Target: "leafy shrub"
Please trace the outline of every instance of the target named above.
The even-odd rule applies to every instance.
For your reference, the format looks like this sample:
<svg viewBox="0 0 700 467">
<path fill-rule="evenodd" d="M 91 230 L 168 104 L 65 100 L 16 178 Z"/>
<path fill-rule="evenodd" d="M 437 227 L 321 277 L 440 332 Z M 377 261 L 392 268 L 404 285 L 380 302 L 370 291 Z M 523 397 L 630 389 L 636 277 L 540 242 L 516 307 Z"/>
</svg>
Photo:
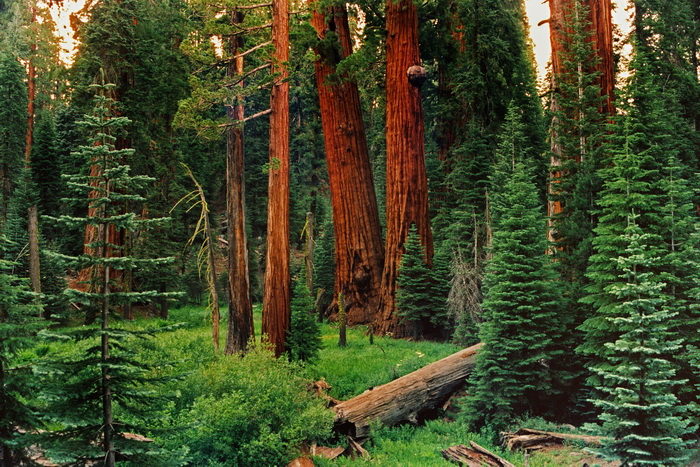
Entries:
<svg viewBox="0 0 700 467">
<path fill-rule="evenodd" d="M 183 429 L 171 433 L 162 443 L 167 447 L 187 446 L 189 450 L 187 462 L 191 465 L 264 466 L 285 464 L 294 457 L 295 449 L 304 441 L 322 440 L 329 436 L 333 420 L 332 412 L 325 408 L 324 402 L 306 390 L 307 382 L 299 365 L 282 359 L 275 359 L 269 349 L 251 344 L 250 352 L 243 356 L 225 356 L 188 377 L 181 386 L 181 402 L 187 407 L 180 412 L 177 420 Z"/>
</svg>

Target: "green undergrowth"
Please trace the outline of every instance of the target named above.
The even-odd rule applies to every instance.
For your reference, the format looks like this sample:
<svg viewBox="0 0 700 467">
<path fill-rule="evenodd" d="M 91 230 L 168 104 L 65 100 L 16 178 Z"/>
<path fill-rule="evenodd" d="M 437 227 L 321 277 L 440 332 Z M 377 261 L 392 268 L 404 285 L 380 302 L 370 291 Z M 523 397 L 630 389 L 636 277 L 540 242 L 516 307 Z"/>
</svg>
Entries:
<svg viewBox="0 0 700 467">
<path fill-rule="evenodd" d="M 338 331 L 336 324 L 324 323 L 320 325 L 323 343 L 318 362 L 306 365 L 274 359 L 260 342 L 260 306 L 255 307 L 256 342 L 246 357 L 215 355 L 211 340 L 211 325 L 208 313 L 203 307 L 190 306 L 171 310 L 169 320 L 142 318 L 128 322 L 115 321 L 115 325 L 133 329 L 162 328 L 150 342 L 134 343 L 133 353 L 151 369 L 152 375 L 166 382 L 152 389 L 168 400 L 158 410 L 157 418 L 148 423 L 154 430 L 144 434 L 156 440 L 171 456 L 152 465 L 283 465 L 298 454 L 297 449 L 303 442 L 316 442 L 326 446 L 343 440 L 333 440 L 331 431 L 332 413 L 324 407 L 325 403 L 308 392 L 308 383 L 323 378 L 331 385 L 330 395 L 339 399 L 348 399 L 372 387 L 383 384 L 451 354 L 460 349 L 452 344 L 421 341 L 416 342 L 376 337 L 371 345 L 365 327 L 348 328 L 346 348 L 337 347 Z M 532 456 L 526 461 L 522 454 L 503 452 L 489 441 L 494 437 L 470 433 L 457 415 L 457 421 L 438 420 L 428 421 L 424 426 L 376 427 L 366 446 L 372 457 L 368 459 L 339 458 L 333 461 L 318 459 L 316 465 L 346 465 L 419 466 L 451 465 L 441 457 L 440 451 L 452 445 L 474 441 L 518 465 L 537 467 L 579 465 L 583 455 L 578 447 Z M 77 352 L 73 343 L 55 341 L 40 343 L 22 356 L 27 360 Z M 531 428 L 552 429 L 546 422 L 533 420 L 522 424 Z M 221 350 L 225 347 L 226 319 L 221 324 Z M 227 309 L 221 309 L 222 317 L 227 317 Z"/>
</svg>

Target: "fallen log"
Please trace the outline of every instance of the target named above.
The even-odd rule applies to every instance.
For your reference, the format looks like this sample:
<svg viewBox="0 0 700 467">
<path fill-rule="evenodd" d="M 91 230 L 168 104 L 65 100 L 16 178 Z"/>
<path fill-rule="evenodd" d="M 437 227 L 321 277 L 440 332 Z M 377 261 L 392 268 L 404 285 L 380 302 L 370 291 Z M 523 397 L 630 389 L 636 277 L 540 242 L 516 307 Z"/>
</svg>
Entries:
<svg viewBox="0 0 700 467">
<path fill-rule="evenodd" d="M 470 442 L 470 446 L 460 445 L 453 446 L 441 451 L 444 458 L 449 461 L 468 467 L 480 467 L 484 466 L 493 467 L 515 467 L 513 464 L 482 447 L 474 442 Z"/>
<path fill-rule="evenodd" d="M 513 433 L 507 432 L 501 433 L 506 446 L 510 450 L 536 451 L 554 446 L 559 446 L 563 445 L 565 441 L 579 441 L 588 444 L 600 445 L 603 438 L 599 436 L 583 435 L 563 433 L 551 432 L 526 428 L 522 428 Z"/>
<path fill-rule="evenodd" d="M 476 354 L 483 344 L 477 344 L 426 366 L 386 384 L 372 388 L 355 397 L 337 404 L 334 408 L 336 413 L 335 430 L 355 438 L 367 436 L 371 422 L 377 421 L 388 426 L 406 422 L 416 423 L 421 415 L 440 408 L 447 398 L 464 384 L 475 363 Z"/>
</svg>

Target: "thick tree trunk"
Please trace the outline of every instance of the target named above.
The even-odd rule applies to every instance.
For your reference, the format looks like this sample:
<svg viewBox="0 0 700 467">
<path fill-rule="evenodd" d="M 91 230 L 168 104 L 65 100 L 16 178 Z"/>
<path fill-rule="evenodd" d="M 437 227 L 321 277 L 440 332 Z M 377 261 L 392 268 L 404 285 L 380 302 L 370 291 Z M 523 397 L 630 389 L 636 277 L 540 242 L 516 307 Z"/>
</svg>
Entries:
<svg viewBox="0 0 700 467">
<path fill-rule="evenodd" d="M 319 58 L 315 63 L 316 84 L 318 90 L 326 156 L 329 175 L 335 240 L 336 274 L 336 289 L 333 297 L 344 296 L 348 324 L 369 323 L 373 321 L 378 305 L 384 254 L 379 217 L 366 136 L 362 117 L 359 93 L 356 83 L 345 76 L 335 76 L 337 62 L 352 53 L 352 45 L 345 5 L 336 5 L 326 12 L 314 11 L 311 22 L 320 40 L 324 40 L 328 32 L 334 32 L 339 40 L 335 47 L 318 50 Z"/>
<path fill-rule="evenodd" d="M 243 128 L 244 111 L 243 98 L 238 95 L 227 109 L 227 114 L 231 122 L 239 122 L 227 129 L 227 209 L 228 229 L 227 233 L 228 247 L 228 277 L 229 313 L 226 354 L 245 351 L 247 344 L 253 333 L 252 306 L 250 296 L 248 255 L 245 206 L 245 172 Z M 238 56 L 227 68 L 228 77 L 242 76 L 244 71 L 244 57 Z M 231 39 L 230 46 L 230 57 L 236 57 L 242 48 L 242 38 L 238 36 Z M 243 22 L 243 13 L 235 10 L 232 14 L 232 23 L 239 23 Z M 241 80 L 236 87 L 242 91 L 244 84 Z"/>
<path fill-rule="evenodd" d="M 612 10 L 611 0 L 589 0 L 590 17 L 594 49 L 598 58 L 598 62 L 596 65 L 596 70 L 599 74 L 597 78 L 600 86 L 601 96 L 603 96 L 603 100 L 600 107 L 601 112 L 606 115 L 614 115 L 616 111 L 614 101 L 615 78 L 614 73 L 613 41 Z"/>
<path fill-rule="evenodd" d="M 396 280 L 406 237 L 411 224 L 415 224 L 425 250 L 427 262 L 431 262 L 433 249 L 428 213 L 428 192 L 424 153 L 424 126 L 420 92 L 420 78 L 414 75 L 421 72 L 418 42 L 418 21 L 416 5 L 410 0 L 388 0 L 386 8 L 387 36 L 386 44 L 387 54 L 386 89 L 387 96 L 386 125 L 387 158 L 386 165 L 386 246 L 381 291 L 379 316 L 375 327 L 380 334 L 391 334 L 397 338 L 406 334 L 406 329 L 401 325 L 395 309 Z"/>
<path fill-rule="evenodd" d="M 29 273 L 32 290 L 36 293 L 41 293 L 42 289 L 41 284 L 39 241 L 38 214 L 37 205 L 33 205 L 29 207 L 27 212 L 28 220 L 29 260 Z M 35 115 L 36 81 L 36 69 L 34 63 L 34 55 L 37 49 L 36 43 L 32 42 L 30 49 L 30 56 L 28 62 L 28 93 L 27 116 L 27 124 L 25 140 L 25 165 L 28 170 L 31 170 L 31 154 L 33 142 L 33 138 Z M 31 22 L 36 23 L 36 12 L 33 6 L 31 8 Z"/>
<path fill-rule="evenodd" d="M 272 40 L 274 49 L 272 70 L 275 81 L 273 85 L 271 97 L 268 205 L 266 267 L 264 283 L 263 312 L 262 332 L 267 335 L 270 342 L 274 347 L 275 354 L 279 356 L 285 349 L 286 334 L 289 327 L 290 315 L 289 232 L 289 89 L 287 63 L 289 56 L 289 21 L 288 0 L 272 0 Z"/>
<path fill-rule="evenodd" d="M 477 344 L 426 366 L 386 384 L 372 388 L 357 396 L 346 401 L 341 402 L 334 407 L 336 414 L 336 431 L 348 434 L 354 437 L 367 436 L 370 424 L 377 421 L 389 426 L 407 422 L 416 422 L 421 416 L 439 408 L 451 394 L 464 384 L 475 364 L 476 354 L 483 344 Z"/>
</svg>

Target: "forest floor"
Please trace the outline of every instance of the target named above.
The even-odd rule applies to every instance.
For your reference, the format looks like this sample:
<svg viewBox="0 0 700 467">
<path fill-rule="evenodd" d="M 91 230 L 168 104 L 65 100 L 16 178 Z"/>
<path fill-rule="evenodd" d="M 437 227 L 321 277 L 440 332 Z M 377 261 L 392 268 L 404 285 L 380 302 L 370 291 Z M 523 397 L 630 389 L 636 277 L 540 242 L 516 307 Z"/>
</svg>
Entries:
<svg viewBox="0 0 700 467">
<path fill-rule="evenodd" d="M 530 454 L 508 452 L 490 442 L 487 437 L 469 432 L 463 423 L 457 419 L 445 418 L 428 421 L 421 426 L 377 427 L 373 432 L 371 439 L 364 446 L 369 452 L 369 458 L 356 458 L 342 457 L 332 460 L 313 458 L 317 466 L 342 466 L 361 465 L 426 467 L 455 465 L 442 458 L 440 451 L 456 444 L 467 444 L 474 441 L 518 466 L 543 467 L 558 467 L 592 465 L 611 467 L 619 464 L 607 463 L 584 451 L 581 446 L 567 446 L 560 449 Z M 315 380 L 324 379 L 331 387 L 327 392 L 332 397 L 342 400 L 351 398 L 374 386 L 381 385 L 456 352 L 459 348 L 453 344 L 436 342 L 399 340 L 377 337 L 370 343 L 364 327 L 348 328 L 346 348 L 338 347 L 338 327 L 333 323 L 322 323 L 321 328 L 323 344 L 319 360 L 308 367 L 310 377 Z M 188 307 L 172 311 L 170 321 L 199 321 L 202 325 L 188 328 L 189 333 L 209 335 L 210 329 L 201 308 Z M 521 425 L 531 428 L 554 430 L 558 428 L 541 420 L 526 420 Z M 255 330 L 259 333 L 261 323 L 260 310 L 256 306 L 255 319 Z M 514 426 L 513 431 L 517 430 L 520 426 Z"/>
<path fill-rule="evenodd" d="M 364 445 L 370 456 L 366 458 L 341 457 L 333 460 L 313 458 L 315 465 L 327 467 L 361 465 L 422 467 L 454 465 L 442 458 L 441 451 L 453 445 L 475 442 L 519 467 L 560 467 L 588 465 L 606 467 L 613 467 L 620 464 L 607 463 L 585 451 L 583 445 L 568 445 L 561 448 L 527 454 L 520 452 L 509 452 L 491 442 L 488 436 L 469 432 L 465 424 L 459 420 L 458 403 L 439 419 L 427 421 L 422 426 L 374 427 L 370 439 Z M 310 382 L 324 379 L 331 387 L 326 392 L 335 399 L 344 400 L 355 396 L 374 386 L 381 385 L 458 351 L 458 347 L 449 343 L 400 340 L 377 337 L 370 343 L 364 327 L 348 328 L 346 348 L 338 347 L 338 326 L 332 323 L 322 323 L 321 328 L 323 344 L 319 360 L 305 367 L 305 378 Z M 161 324 L 183 323 L 178 329 L 157 333 L 153 349 L 141 356 L 151 362 L 175 362 L 176 371 L 183 374 L 190 373 L 209 364 L 216 358 L 211 350 L 211 325 L 205 307 L 191 306 L 172 310 L 168 321 Z M 572 427 L 557 426 L 539 419 L 529 419 L 513 425 L 511 432 L 523 427 L 552 431 L 571 431 Z M 151 318 L 139 318 L 125 326 L 137 328 L 152 328 L 159 325 Z M 261 318 L 260 309 L 255 307 L 255 320 L 256 340 L 260 339 Z M 221 348 L 224 349 L 226 323 L 222 322 Z M 222 316 L 227 317 L 227 309 L 221 309 Z M 337 440 L 341 446 L 344 440 Z"/>
</svg>

